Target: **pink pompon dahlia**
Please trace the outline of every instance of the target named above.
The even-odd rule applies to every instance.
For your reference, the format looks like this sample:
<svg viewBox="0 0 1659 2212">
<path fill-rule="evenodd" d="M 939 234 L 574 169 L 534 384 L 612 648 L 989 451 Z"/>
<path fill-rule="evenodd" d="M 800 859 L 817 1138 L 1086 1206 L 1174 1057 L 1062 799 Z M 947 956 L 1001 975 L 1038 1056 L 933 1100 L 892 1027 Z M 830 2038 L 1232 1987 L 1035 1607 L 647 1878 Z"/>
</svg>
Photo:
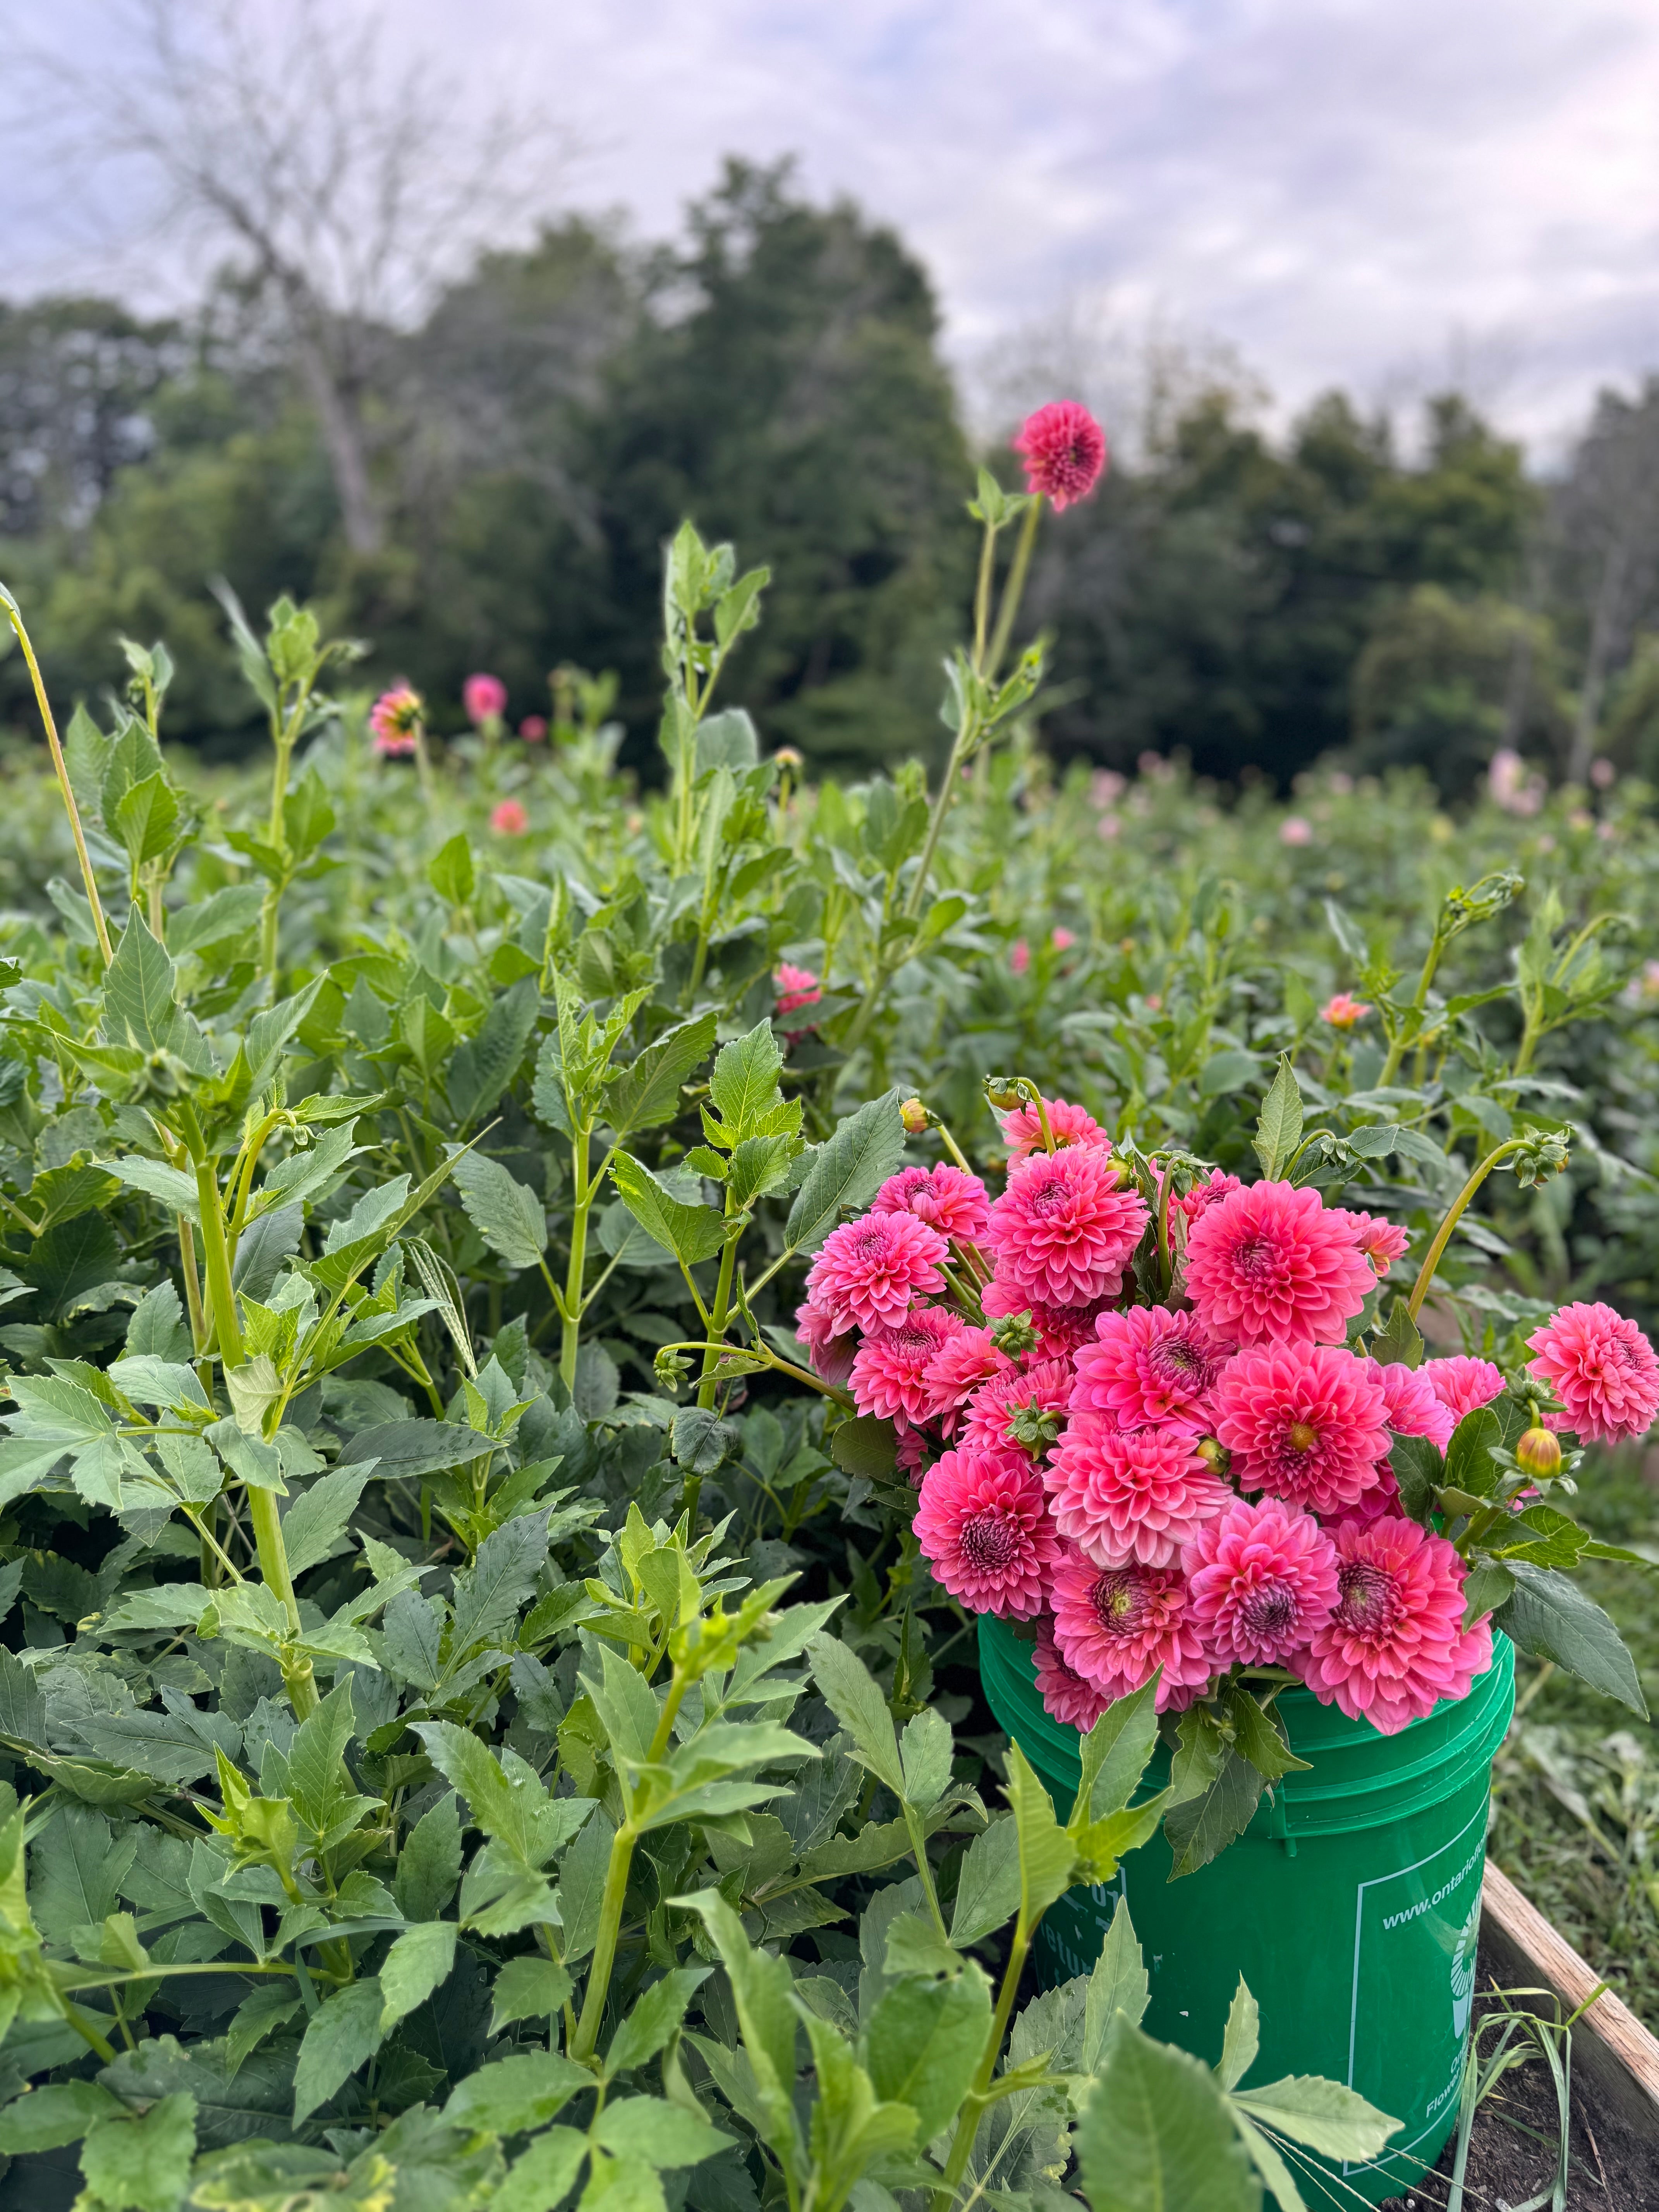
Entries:
<svg viewBox="0 0 1659 2212">
<path fill-rule="evenodd" d="M 983 1235 L 988 1217 L 988 1195 L 980 1178 L 946 1162 L 939 1162 L 930 1170 L 916 1166 L 905 1168 L 882 1185 L 871 1206 L 876 1212 L 908 1212 L 956 1243 L 973 1243 Z"/>
<path fill-rule="evenodd" d="M 1382 1518 L 1366 1524 L 1347 1522 L 1334 1529 L 1339 1594 L 1334 1611 L 1314 1632 L 1309 1650 L 1291 1662 L 1322 1703 L 1334 1702 L 1352 1718 L 1368 1718 L 1381 1734 L 1392 1735 L 1431 1711 L 1442 1698 L 1461 1698 L 1491 1662 L 1491 1629 L 1486 1620 L 1464 1632 L 1464 1566 L 1450 1542 L 1403 1518 Z"/>
<path fill-rule="evenodd" d="M 1267 1339 L 1341 1344 L 1348 1320 L 1359 1312 L 1376 1280 L 1340 1211 L 1327 1211 L 1317 1191 L 1266 1181 L 1233 1191 L 1194 1222 L 1187 1242 L 1185 1288 L 1204 1328 L 1215 1338 L 1248 1346 Z"/>
<path fill-rule="evenodd" d="M 1103 430 L 1086 408 L 1076 401 L 1062 400 L 1046 404 L 1027 417 L 1011 445 L 1023 457 L 1028 493 L 1048 497 L 1058 512 L 1091 493 L 1107 464 L 1107 444 Z"/>
<path fill-rule="evenodd" d="M 1604 1304 L 1579 1302 L 1563 1308 L 1527 1341 L 1535 1355 L 1529 1371 L 1554 1388 L 1565 1410 L 1567 1424 L 1583 1442 L 1613 1443 L 1644 1435 L 1659 1413 L 1659 1361 L 1650 1343 L 1634 1322 Z"/>
<path fill-rule="evenodd" d="M 1207 1683 L 1215 1668 L 1191 1609 L 1186 1582 L 1176 1567 L 1134 1565 L 1103 1570 L 1077 1553 L 1053 1570 L 1051 1590 L 1054 1644 L 1066 1663 L 1111 1701 L 1140 1688 L 1163 1667 L 1156 1702 L 1158 1710 L 1185 1706 Z"/>
<path fill-rule="evenodd" d="M 971 1610 L 1012 1619 L 1029 1618 L 1043 1610 L 1047 1578 L 1061 1557 L 1040 1477 L 1030 1461 L 1020 1454 L 959 1449 L 945 1452 L 923 1480 L 914 1528 L 919 1546 L 940 1584 Z"/>
<path fill-rule="evenodd" d="M 943 1307 L 915 1305 L 896 1328 L 874 1330 L 863 1338 L 852 1364 L 850 1377 L 853 1398 L 858 1413 L 899 1421 L 902 1425 L 927 1419 L 931 1408 L 931 1393 L 925 1378 L 929 1362 L 966 1326 L 958 1316 Z"/>
<path fill-rule="evenodd" d="M 463 706 L 468 720 L 476 726 L 499 720 L 505 712 L 508 696 L 506 685 L 493 674 L 479 673 L 468 677 L 463 686 Z"/>
<path fill-rule="evenodd" d="M 422 696 L 407 684 L 400 684 L 380 694 L 370 709 L 368 718 L 375 751 L 383 757 L 410 757 L 417 750 L 417 730 L 424 711 Z"/>
<path fill-rule="evenodd" d="M 509 836 L 522 836 L 529 827 L 529 816 L 523 804 L 516 799 L 507 798 L 500 801 L 492 811 L 489 819 L 491 828 L 499 834 Z"/>
<path fill-rule="evenodd" d="M 1017 1449 L 1041 1458 L 1065 1428 L 1072 1378 L 1069 1363 L 1061 1358 L 1037 1361 L 1023 1372 L 1000 1373 L 980 1385 L 969 1401 L 963 1436 L 966 1446 L 980 1449 Z"/>
<path fill-rule="evenodd" d="M 915 1295 L 931 1296 L 945 1286 L 938 1265 L 948 1256 L 948 1245 L 943 1236 L 908 1213 L 867 1214 L 831 1231 L 805 1279 L 809 1300 L 828 1314 L 837 1334 L 854 1326 L 866 1330 L 898 1327 Z"/>
<path fill-rule="evenodd" d="M 844 1386 L 850 1378 L 858 1344 L 856 1334 L 850 1327 L 839 1327 L 830 1311 L 810 1297 L 796 1310 L 796 1334 L 807 1347 L 813 1369 L 823 1380 L 836 1387 Z"/>
<path fill-rule="evenodd" d="M 1401 1226 L 1367 1213 L 1340 1209 L 1328 1209 L 1331 1217 L 1346 1222 L 1358 1249 L 1369 1260 L 1377 1279 L 1387 1276 L 1392 1262 L 1404 1257 L 1409 1244 L 1408 1234 Z"/>
<path fill-rule="evenodd" d="M 956 1431 L 963 1407 L 980 1387 L 995 1376 L 1012 1376 L 1016 1371 L 1013 1361 L 996 1346 L 988 1328 L 964 1326 L 943 1341 L 926 1370 L 925 1379 L 928 1393 L 927 1413 L 948 1438 Z"/>
<path fill-rule="evenodd" d="M 1489 1404 L 1500 1395 L 1504 1387 L 1503 1373 L 1492 1361 L 1460 1355 L 1425 1361 L 1417 1372 L 1427 1380 L 1435 1393 L 1453 1416 L 1454 1425 L 1467 1414 Z"/>
<path fill-rule="evenodd" d="M 1234 1500 L 1221 1516 L 1202 1524 L 1183 1547 L 1181 1563 L 1189 1587 L 1192 1610 L 1218 1660 L 1252 1665 L 1283 1665 L 1290 1654 L 1305 1647 L 1335 1606 L 1338 1595 L 1337 1560 L 1333 1543 L 1310 1514 L 1268 1498 L 1258 1503 Z"/>
<path fill-rule="evenodd" d="M 1095 1417 L 1075 1422 L 1053 1452 L 1045 1475 L 1057 1528 L 1097 1566 L 1117 1568 L 1135 1561 L 1152 1566 L 1174 1560 L 1202 1523 L 1224 1512 L 1233 1495 L 1194 1450 L 1192 1434 L 1182 1429 L 1145 1429 L 1127 1434 Z"/>
<path fill-rule="evenodd" d="M 781 1018 L 822 1000 L 822 988 L 819 978 L 811 971 L 787 962 L 780 963 L 774 976 L 776 1000 L 775 1012 Z"/>
<path fill-rule="evenodd" d="M 1374 1367 L 1384 1395 L 1388 1426 L 1395 1435 L 1427 1437 L 1443 1451 L 1455 1426 L 1455 1416 L 1437 1393 L 1431 1380 L 1421 1369 L 1413 1370 L 1397 1364 Z"/>
<path fill-rule="evenodd" d="M 1036 1339 L 1036 1349 L 1045 1358 L 1066 1358 L 1091 1339 L 1098 1316 L 1109 1302 L 1103 1299 L 1078 1307 L 1060 1306 L 1030 1297 L 1006 1278 L 1000 1261 L 991 1282 L 981 1289 L 981 1309 L 992 1322 L 1027 1316 Z"/>
<path fill-rule="evenodd" d="M 1084 1306 L 1120 1292 L 1124 1269 L 1147 1225 L 1148 1211 L 1138 1192 L 1120 1188 L 1120 1170 L 1107 1152 L 1072 1145 L 1055 1153 L 1036 1152 L 1012 1164 L 1005 1193 L 991 1206 L 985 1241 L 996 1254 L 998 1279 L 1027 1299 L 1064 1307 Z"/>
<path fill-rule="evenodd" d="M 1110 1137 L 1085 1109 L 1059 1098 L 1042 1102 L 1056 1149 L 1072 1146 L 1105 1149 L 1110 1146 Z M 1046 1150 L 1037 1108 L 1032 1103 L 1014 1109 L 1000 1115 L 1002 1133 L 1011 1159 L 1018 1159 Z"/>
<path fill-rule="evenodd" d="M 1038 1627 L 1034 1657 L 1034 1677 L 1046 1711 L 1054 1718 L 1084 1733 L 1092 1729 L 1111 1700 L 1077 1673 L 1060 1654 L 1050 1622 L 1045 1621 Z"/>
<path fill-rule="evenodd" d="M 1126 1431 L 1171 1423 L 1198 1432 L 1212 1426 L 1211 1394 L 1225 1356 L 1204 1334 L 1191 1314 L 1156 1307 L 1135 1307 L 1101 1314 L 1095 1325 L 1095 1340 L 1078 1349 L 1071 1402 L 1073 1412 L 1104 1416 Z"/>
<path fill-rule="evenodd" d="M 1353 1504 L 1376 1480 L 1376 1465 L 1389 1451 L 1384 1390 L 1371 1364 L 1337 1347 L 1292 1343 L 1259 1347 L 1238 1353 L 1223 1370 L 1217 1386 L 1217 1437 L 1232 1455 L 1231 1474 L 1241 1489 L 1262 1491 L 1323 1514 Z"/>
</svg>

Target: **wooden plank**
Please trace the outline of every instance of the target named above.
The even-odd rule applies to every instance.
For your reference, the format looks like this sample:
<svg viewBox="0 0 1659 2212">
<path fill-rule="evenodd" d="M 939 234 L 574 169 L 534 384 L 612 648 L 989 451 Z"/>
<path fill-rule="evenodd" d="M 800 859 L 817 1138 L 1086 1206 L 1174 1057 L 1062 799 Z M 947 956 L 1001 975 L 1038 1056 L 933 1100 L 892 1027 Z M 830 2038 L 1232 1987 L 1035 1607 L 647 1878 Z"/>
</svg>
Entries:
<svg viewBox="0 0 1659 2212">
<path fill-rule="evenodd" d="M 1659 2042 L 1610 1990 L 1595 1999 L 1573 2031 L 1573 2067 L 1589 2077 L 1602 2097 L 1641 2137 L 1659 2142 Z M 1598 1977 L 1493 1862 L 1487 1860 L 1483 1889 L 1483 1936 L 1518 1987 L 1541 1984 L 1554 1991 L 1569 2014 L 1577 2008 L 1596 1986 Z"/>
</svg>

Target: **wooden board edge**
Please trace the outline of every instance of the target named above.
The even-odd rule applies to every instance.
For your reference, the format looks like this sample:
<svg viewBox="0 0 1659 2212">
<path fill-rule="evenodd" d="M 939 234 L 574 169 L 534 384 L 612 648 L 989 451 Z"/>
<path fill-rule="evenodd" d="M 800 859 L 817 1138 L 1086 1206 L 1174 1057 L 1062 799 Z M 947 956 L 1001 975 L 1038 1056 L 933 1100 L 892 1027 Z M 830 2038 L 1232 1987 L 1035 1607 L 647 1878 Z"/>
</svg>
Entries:
<svg viewBox="0 0 1659 2212">
<path fill-rule="evenodd" d="M 1601 2094 L 1640 2136 L 1659 2142 L 1659 2042 L 1618 1996 L 1607 1990 L 1591 2004 L 1573 2033 L 1573 2064 L 1592 2080 Z M 1570 2013 L 1577 2008 L 1596 1986 L 1598 1978 L 1588 1964 L 1490 1858 L 1486 1865 L 1483 1896 L 1483 1936 L 1519 1985 L 1541 1984 L 1553 1990 Z"/>
</svg>

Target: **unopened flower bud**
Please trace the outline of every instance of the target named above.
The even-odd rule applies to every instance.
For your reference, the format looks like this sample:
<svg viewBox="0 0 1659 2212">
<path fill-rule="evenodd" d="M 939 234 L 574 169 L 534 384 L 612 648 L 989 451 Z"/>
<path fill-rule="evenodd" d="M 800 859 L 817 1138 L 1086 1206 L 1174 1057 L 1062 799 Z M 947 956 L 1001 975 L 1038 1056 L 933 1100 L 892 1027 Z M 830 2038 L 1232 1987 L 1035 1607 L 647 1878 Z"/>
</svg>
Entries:
<svg viewBox="0 0 1659 2212">
<path fill-rule="evenodd" d="M 1008 1111 L 1023 1104 L 1024 1094 L 1018 1078 L 991 1076 L 985 1079 L 984 1090 L 988 1102 L 996 1111 Z"/>
<path fill-rule="evenodd" d="M 1559 1474 L 1563 1463 L 1563 1455 L 1559 1438 L 1549 1430 L 1541 1426 L 1528 1428 L 1517 1441 L 1515 1455 L 1517 1465 L 1527 1474 L 1535 1478 L 1549 1478 Z"/>
<path fill-rule="evenodd" d="M 900 1109 L 902 1124 L 907 1133 L 912 1135 L 920 1135 L 925 1133 L 931 1122 L 928 1111 L 920 1098 L 912 1097 L 904 1101 Z"/>
<path fill-rule="evenodd" d="M 1206 1436 L 1200 1439 L 1194 1446 L 1196 1454 L 1218 1476 L 1226 1476 L 1231 1464 L 1231 1455 L 1214 1436 Z"/>
<path fill-rule="evenodd" d="M 778 748 L 773 757 L 779 767 L 790 770 L 799 770 L 804 764 L 804 757 L 799 750 L 792 746 L 785 745 Z"/>
<path fill-rule="evenodd" d="M 990 1328 L 991 1339 L 996 1348 L 1010 1358 L 1016 1358 L 1035 1349 L 1039 1340 L 1028 1310 L 1021 1314 L 1001 1316 L 993 1322 Z"/>
</svg>

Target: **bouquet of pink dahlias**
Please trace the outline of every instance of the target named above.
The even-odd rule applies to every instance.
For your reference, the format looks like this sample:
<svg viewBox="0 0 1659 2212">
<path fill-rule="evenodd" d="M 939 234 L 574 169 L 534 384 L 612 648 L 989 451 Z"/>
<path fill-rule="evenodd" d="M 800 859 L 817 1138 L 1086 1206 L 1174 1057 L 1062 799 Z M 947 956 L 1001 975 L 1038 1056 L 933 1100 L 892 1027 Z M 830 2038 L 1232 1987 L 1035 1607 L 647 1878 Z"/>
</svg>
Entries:
<svg viewBox="0 0 1659 2212">
<path fill-rule="evenodd" d="M 864 1215 L 832 1231 L 811 1268 L 796 1326 L 822 1378 L 848 1388 L 856 1415 L 891 1424 L 897 1462 L 917 1487 L 914 1534 L 938 1582 L 970 1613 L 997 1614 L 1036 1638 L 1036 1679 L 1050 1714 L 1085 1731 L 1109 1704 L 1154 1681 L 1160 1711 L 1206 1706 L 1222 1737 L 1277 1776 L 1273 1698 L 1289 1682 L 1391 1735 L 1468 1690 L 1491 1662 L 1493 1614 L 1529 1648 L 1549 1648 L 1551 1612 L 1595 1613 L 1559 1571 L 1582 1553 L 1607 1555 L 1559 1509 L 1581 1454 L 1563 1454 L 1561 1433 L 1601 1443 L 1641 1436 L 1659 1412 L 1659 1361 L 1639 1329 L 1604 1305 L 1571 1304 L 1534 1334 L 1510 1372 L 1485 1357 L 1426 1358 L 1414 1324 L 1443 1234 L 1406 1302 L 1379 1328 L 1377 1288 L 1410 1241 L 1397 1223 L 1327 1204 L 1318 1190 L 1273 1177 L 1247 1186 L 1187 1158 L 1119 1148 L 1087 1113 L 1020 1081 L 987 1088 L 1004 1113 L 1006 1177 L 995 1196 L 962 1159 L 895 1174 Z M 1244 1698 L 1267 1733 L 1237 1724 Z"/>
</svg>

